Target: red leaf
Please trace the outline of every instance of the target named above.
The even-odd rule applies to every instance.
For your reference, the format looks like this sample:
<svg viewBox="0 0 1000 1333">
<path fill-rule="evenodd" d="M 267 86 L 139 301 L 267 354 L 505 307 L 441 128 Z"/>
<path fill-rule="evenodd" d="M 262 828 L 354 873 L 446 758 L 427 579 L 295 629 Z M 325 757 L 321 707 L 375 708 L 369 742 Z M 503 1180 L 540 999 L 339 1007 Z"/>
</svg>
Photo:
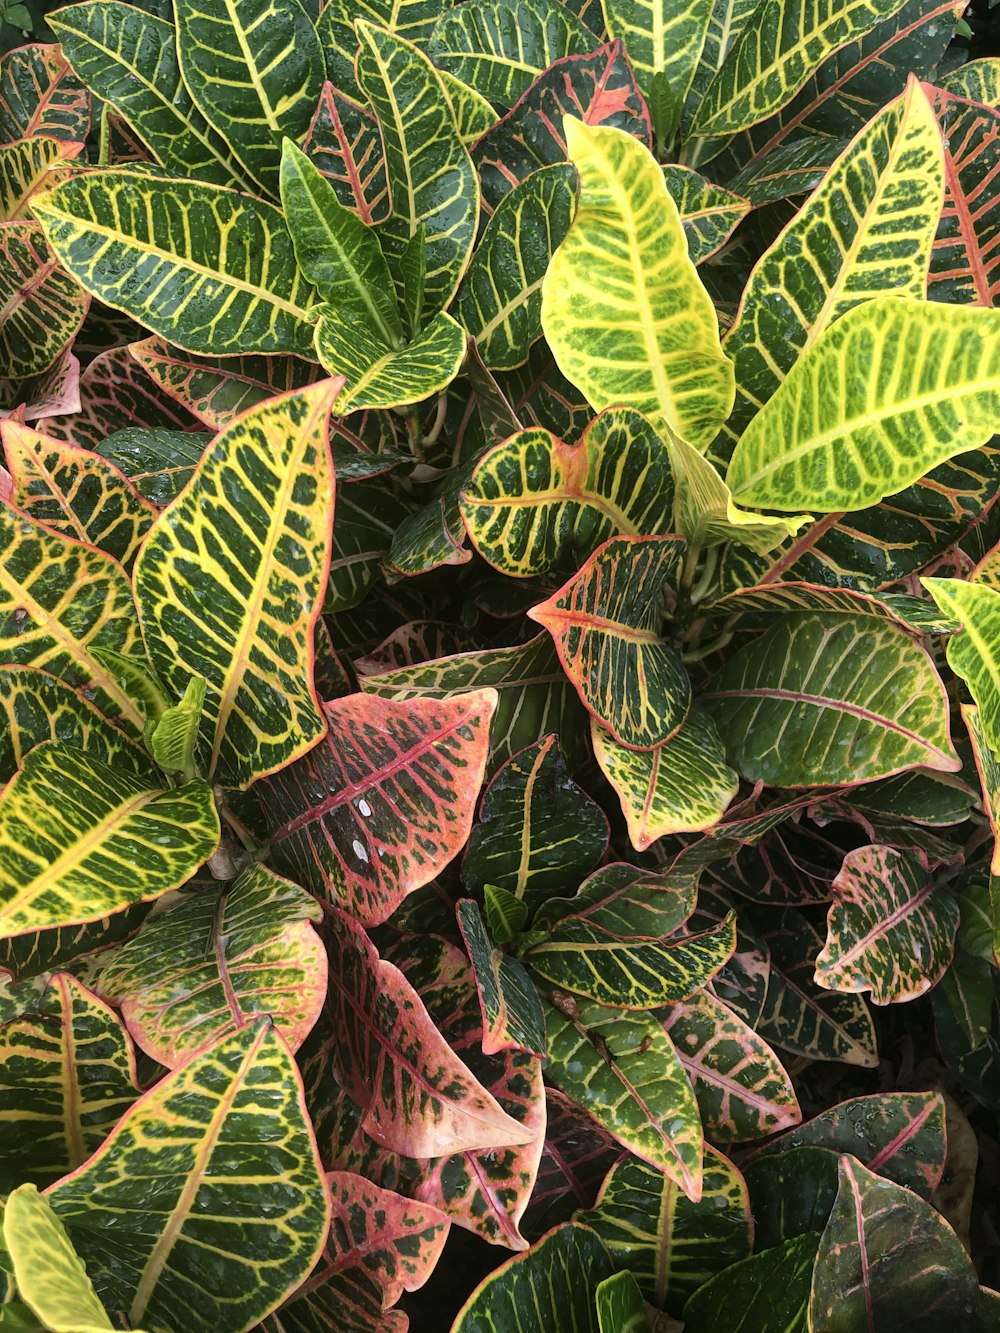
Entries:
<svg viewBox="0 0 1000 1333">
<path fill-rule="evenodd" d="M 370 111 L 354 102 L 327 82 L 324 87 L 303 148 L 312 159 L 316 167 L 330 180 L 341 204 L 354 210 L 369 225 L 385 221 L 389 214 L 389 195 L 378 121 Z"/>
<path fill-rule="evenodd" d="M 938 301 L 993 306 L 1000 290 L 1000 200 L 993 186 L 1000 166 L 1000 111 L 929 87 L 927 91 L 940 124 L 944 140 L 945 199 L 932 254 L 928 285 L 928 297 Z"/>
</svg>

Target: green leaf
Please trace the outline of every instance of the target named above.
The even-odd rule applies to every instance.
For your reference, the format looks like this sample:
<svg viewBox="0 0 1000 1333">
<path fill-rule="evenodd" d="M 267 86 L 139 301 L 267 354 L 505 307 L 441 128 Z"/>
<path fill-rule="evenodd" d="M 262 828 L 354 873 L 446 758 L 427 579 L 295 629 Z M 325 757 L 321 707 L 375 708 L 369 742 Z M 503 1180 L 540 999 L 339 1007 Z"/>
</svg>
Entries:
<svg viewBox="0 0 1000 1333">
<path fill-rule="evenodd" d="M 447 387 L 457 375 L 466 352 L 466 338 L 461 326 L 447 313 L 441 312 L 407 345 L 394 351 L 366 328 L 358 326 L 357 319 L 345 318 L 341 306 L 325 305 L 318 308 L 319 320 L 316 331 L 316 354 L 330 374 L 346 378 L 342 410 L 351 411 L 361 408 L 390 408 L 419 402 Z"/>
<path fill-rule="evenodd" d="M 180 75 L 174 26 L 163 18 L 120 0 L 91 0 L 87 3 L 64 6 L 49 22 L 58 37 L 62 52 L 80 79 L 104 102 L 110 104 L 133 127 L 161 166 L 214 184 L 250 186 L 241 168 L 226 146 L 228 142 L 213 131 L 196 106 Z"/>
<path fill-rule="evenodd" d="M 327 421 L 343 382 L 330 379 L 310 388 L 265 401 L 236 420 L 215 438 L 190 485 L 155 523 L 135 563 L 135 593 L 148 652 L 155 668 L 177 697 L 194 675 L 208 682 L 201 731 L 207 774 L 237 788 L 288 763 L 324 735 L 325 725 L 312 680 L 313 633 L 327 577 L 334 486 Z M 247 512 L 259 515 L 253 527 L 245 522 Z"/>
<path fill-rule="evenodd" d="M 6 1192 L 25 1180 L 44 1188 L 80 1166 L 100 1145 L 139 1095 L 134 1049 L 117 1016 L 99 999 L 66 972 L 56 973 L 33 1002 L 0 1028 L 0 1124 L 3 1130 L 0 1151 L 0 1187 Z"/>
<path fill-rule="evenodd" d="M 115 309 L 122 310 L 159 335 L 189 351 L 212 355 L 291 352 L 310 357 L 313 338 L 312 316 L 308 308 L 313 295 L 296 267 L 291 239 L 279 210 L 263 201 L 219 187 L 126 169 L 92 173 L 66 181 L 34 204 L 34 210 L 61 262 L 84 288 Z M 229 235 L 239 236 L 239 244 L 228 244 Z"/>
<path fill-rule="evenodd" d="M 747 779 L 782 786 L 865 782 L 918 766 L 955 773 L 960 766 L 949 737 L 948 712 L 943 685 L 925 649 L 895 624 L 866 616 L 813 612 L 787 616 L 734 655 L 714 679 L 712 692 L 701 696 L 709 705 L 732 762 Z"/>
<path fill-rule="evenodd" d="M 723 922 L 700 933 L 661 940 L 623 940 L 590 921 L 568 916 L 546 931 L 545 940 L 527 951 L 525 961 L 547 983 L 615 1010 L 639 1011 L 655 1009 L 689 997 L 706 985 L 734 952 L 736 942 L 735 915 L 731 912 Z"/>
<path fill-rule="evenodd" d="M 596 1304 L 600 1333 L 646 1333 L 649 1327 L 641 1294 L 634 1277 L 628 1272 L 619 1272 L 599 1283 L 596 1293 Z"/>
<path fill-rule="evenodd" d="M 463 522 L 479 554 L 502 573 L 525 577 L 553 570 L 573 571 L 605 541 L 616 535 L 667 536 L 673 529 L 673 479 L 668 448 L 643 416 L 631 409 L 615 408 L 599 413 L 576 444 L 568 444 L 542 429 L 521 430 L 484 454 L 459 498 Z"/>
<path fill-rule="evenodd" d="M 435 64 L 467 84 L 488 101 L 510 108 L 528 89 L 534 80 L 557 60 L 566 56 L 590 54 L 595 44 L 592 34 L 570 9 L 554 0 L 472 0 L 443 15 L 436 25 L 427 50 Z"/>
<path fill-rule="evenodd" d="M 282 138 L 287 137 L 298 143 L 305 137 L 326 75 L 323 52 L 313 24 L 300 0 L 197 0 L 176 0 L 177 44 L 183 80 L 198 108 L 254 179 L 273 195 L 278 194 L 278 175 Z"/>
<path fill-rule="evenodd" d="M 330 733 L 320 747 L 267 780 L 265 812 L 271 832 L 270 844 L 276 864 L 317 894 L 343 906 L 366 925 L 384 922 L 408 894 L 428 883 L 460 852 L 467 839 L 487 757 L 490 719 L 496 706 L 496 692 L 485 689 L 448 699 L 389 700 L 357 693 L 324 705 Z"/>
<path fill-rule="evenodd" d="M 166 709 L 161 715 L 149 733 L 148 745 L 151 754 L 159 767 L 166 772 L 178 774 L 183 781 L 190 781 L 196 774 L 195 752 L 208 683 L 201 677 L 191 677 L 180 702 Z"/>
<path fill-rule="evenodd" d="M 385 343 L 386 349 L 397 349 L 402 343 L 402 328 L 392 286 L 392 280 L 375 232 L 350 208 L 340 202 L 333 186 L 320 172 L 314 163 L 287 138 L 284 142 L 280 173 L 281 197 L 285 217 L 292 236 L 298 266 L 323 301 L 336 306 L 343 324 L 359 326 Z"/>
<path fill-rule="evenodd" d="M 3 1216 L 4 1242 L 13 1264 L 18 1293 L 45 1328 L 53 1333 L 96 1333 L 114 1328 L 95 1292 L 84 1265 L 75 1251 L 58 1216 L 33 1184 L 24 1184 L 12 1192 L 6 1202 Z"/>
<path fill-rule="evenodd" d="M 947 651 L 948 664 L 967 684 L 978 709 L 977 720 L 989 748 L 995 751 L 1000 750 L 1000 593 L 988 584 L 948 578 L 925 578 L 920 581 L 944 613 L 961 623 L 963 632 L 949 640 Z"/>
<path fill-rule="evenodd" d="M 452 1333 L 529 1333 L 542 1328 L 560 1333 L 601 1333 L 595 1302 L 599 1285 L 612 1276 L 611 1264 L 604 1249 L 592 1230 L 571 1222 L 550 1232 L 526 1254 L 517 1255 L 496 1269 L 479 1284 L 460 1311 L 452 1328 Z"/>
<path fill-rule="evenodd" d="M 512 369 L 525 363 L 531 345 L 541 337 L 541 284 L 552 255 L 568 233 L 576 201 L 576 173 L 569 163 L 543 167 L 520 182 L 499 202 L 470 261 L 456 299 L 455 312 L 466 331 L 475 338 L 484 364 L 493 369 Z M 472 8 L 465 4 L 456 14 Z"/>
<path fill-rule="evenodd" d="M 930 1205 L 902 1187 L 879 1177 L 848 1155 L 840 1158 L 840 1187 L 834 1208 L 820 1241 L 813 1274 L 808 1326 L 817 1333 L 842 1333 L 867 1325 L 873 1328 L 885 1323 L 927 1333 L 947 1326 L 974 1328 L 979 1301 L 978 1281 L 972 1263 L 952 1229 Z"/>
<path fill-rule="evenodd" d="M 109 461 L 125 475 L 139 494 L 157 508 L 164 507 L 179 494 L 190 479 L 210 440 L 209 434 L 163 429 L 145 429 L 134 427 L 116 431 L 95 447 L 94 452 Z M 139 347 L 143 344 L 133 344 L 129 351 Z M 134 359 L 142 364 L 141 357 L 136 355 Z"/>
<path fill-rule="evenodd" d="M 839 48 L 858 40 L 883 20 L 893 16 L 902 6 L 903 0 L 847 0 L 838 6 L 814 9 L 802 3 L 789 7 L 781 0 L 765 0 L 754 13 L 753 23 L 745 23 L 720 69 L 707 88 L 691 122 L 691 134 L 709 136 L 731 134 L 754 124 L 781 108 L 805 84 L 811 72 Z"/>
<path fill-rule="evenodd" d="M 561 996 L 559 1005 L 544 1000 L 548 1044 L 547 1079 L 570 1097 L 630 1151 L 667 1175 L 693 1202 L 701 1198 L 703 1135 L 695 1097 L 680 1058 L 660 1022 L 652 1015 L 611 1010 L 590 1001 L 579 1003 Z"/>
<path fill-rule="evenodd" d="M 863 507 L 906 488 L 944 460 L 989 442 L 1000 407 L 1000 316 L 996 312 L 900 298 L 879 298 L 854 307 L 821 334 L 747 428 L 735 449 L 726 480 L 739 503 L 786 512 L 805 507 L 827 513 Z M 865 375 L 852 374 L 851 369 L 864 365 Z"/>
<path fill-rule="evenodd" d="M 709 443 L 733 406 L 733 367 L 720 349 L 716 313 L 691 261 L 681 220 L 657 162 L 638 140 L 620 130 L 590 127 L 568 116 L 564 124 L 569 157 L 580 174 L 580 196 L 576 215 L 565 240 L 551 261 L 542 285 L 542 327 L 560 368 L 596 409 L 624 403 L 643 412 L 658 430 L 671 431 L 701 450 Z"/>
<path fill-rule="evenodd" d="M 816 959 L 815 982 L 832 990 L 870 991 L 874 1004 L 898 1003 L 914 999 L 934 986 L 952 960 L 959 919 L 958 907 L 948 888 L 936 885 L 924 855 L 873 844 L 849 852 L 833 885 L 833 902 L 828 915 L 827 943 Z"/>
<path fill-rule="evenodd" d="M 491 1055 L 503 1050 L 519 1050 L 542 1057 L 546 1054 L 545 1024 L 538 995 L 523 965 L 495 946 L 487 931 L 477 904 L 470 899 L 461 899 L 457 905 L 458 924 L 473 968 L 483 1016 L 482 1046 L 484 1054 Z"/>
<path fill-rule="evenodd" d="M 603 811 L 571 780 L 557 738 L 552 733 L 512 758 L 498 770 L 484 793 L 478 819 L 470 835 L 463 864 L 463 879 L 470 890 L 485 890 L 488 915 L 492 892 L 494 903 L 498 893 L 512 895 L 530 911 L 581 880 L 597 865 L 608 847 L 608 823 Z"/>
<path fill-rule="evenodd" d="M 684 1327 L 687 1333 L 712 1333 L 724 1327 L 728 1333 L 755 1333 L 780 1328 L 783 1333 L 808 1333 L 807 1315 L 813 1267 L 819 1240 L 816 1234 L 810 1232 L 743 1260 L 712 1278 L 689 1299 L 684 1309 Z"/>
<path fill-rule="evenodd" d="M 0 144 L 0 221 L 5 222 L 30 219 L 29 202 L 37 190 L 51 184 L 65 173 L 66 166 L 77 159 L 82 151 L 82 145 L 41 134 L 7 144 Z"/>
<path fill-rule="evenodd" d="M 725 761 L 725 753 L 714 721 L 699 704 L 694 704 L 675 736 L 650 750 L 639 751 L 622 746 L 608 730 L 592 721 L 592 740 L 598 764 L 620 800 L 632 847 L 641 852 L 665 835 L 703 831 L 719 823 L 739 787 L 738 775 Z"/>
<path fill-rule="evenodd" d="M 88 297 L 58 263 L 59 257 L 36 221 L 3 223 L 0 227 L 0 375 L 18 379 L 39 374 L 49 369 L 73 342 L 85 318 L 89 304 Z M 32 204 L 33 211 L 43 206 L 43 199 Z"/>
<path fill-rule="evenodd" d="M 207 890 L 188 896 L 168 910 L 150 915 L 134 938 L 122 945 L 98 978 L 102 993 L 113 998 L 136 1042 L 156 1061 L 172 1069 L 226 1035 L 267 1014 L 294 1054 L 319 1016 L 326 993 L 327 965 L 325 952 L 312 924 L 322 919 L 321 907 L 310 894 L 264 867 L 255 864 L 216 894 Z"/>
<path fill-rule="evenodd" d="M 501 945 L 513 942 L 526 924 L 531 913 L 526 903 L 507 889 L 486 883 L 483 887 L 487 923 L 494 938 Z"/>
<path fill-rule="evenodd" d="M 391 216 L 381 225 L 379 236 L 399 289 L 401 283 L 400 262 L 409 241 L 423 225 L 426 238 L 426 273 L 424 285 L 423 318 L 426 323 L 444 310 L 452 299 L 465 270 L 475 240 L 479 209 L 479 184 L 471 159 L 458 133 L 448 96 L 437 72 L 425 56 L 401 37 L 359 19 L 357 29 L 362 48 L 358 60 L 358 79 L 380 123 L 391 203 Z"/>
<path fill-rule="evenodd" d="M 331 0 L 322 9 L 317 28 L 326 57 L 329 78 L 334 86 L 353 97 L 360 93 L 355 77 L 355 64 L 359 43 L 354 24 L 359 18 L 382 26 L 424 50 L 441 13 L 440 0 Z"/>
<path fill-rule="evenodd" d="M 936 88 L 953 96 L 994 108 L 1000 106 L 1000 62 L 994 57 L 987 57 L 965 62 L 957 68 L 942 75 L 936 80 Z"/>
<path fill-rule="evenodd" d="M 141 901 L 148 901 L 184 883 L 213 854 L 219 839 L 219 824 L 209 787 L 199 780 L 166 792 L 120 769 L 114 769 L 61 742 L 51 741 L 35 746 L 0 799 L 0 937 L 18 935 L 45 928 L 96 920 Z"/>
<path fill-rule="evenodd" d="M 609 35 L 622 41 L 627 55 L 635 71 L 639 86 L 648 102 L 658 87 L 666 88 L 678 112 L 687 95 L 703 50 L 712 10 L 712 0 L 699 0 L 679 5 L 668 0 L 603 0 Z"/>
<path fill-rule="evenodd" d="M 86 139 L 90 125 L 90 96 L 86 88 L 76 79 L 57 46 L 50 44 L 32 44 L 5 54 L 0 60 L 0 129 L 5 140 L 11 141 L 38 133 L 64 140 L 81 142 Z"/>
<path fill-rule="evenodd" d="M 690 258 L 697 266 L 721 248 L 750 210 L 750 201 L 731 191 L 711 182 L 690 168 L 674 164 L 663 165 L 665 183 L 677 207 L 687 239 Z"/>
<path fill-rule="evenodd" d="M 227 1037 L 165 1077 L 126 1113 L 101 1149 L 82 1168 L 50 1190 L 48 1198 L 85 1263 L 99 1295 L 112 1314 L 125 1311 L 133 1326 L 144 1320 L 154 1327 L 176 1327 L 180 1321 L 194 1333 L 216 1333 L 221 1326 L 246 1329 L 265 1316 L 306 1278 L 321 1252 L 331 1209 L 297 1071 L 285 1044 L 264 1019 Z M 154 1172 L 158 1187 L 136 1200 L 135 1179 Z M 267 1226 L 260 1226 L 261 1197 L 270 1199 Z M 128 1247 L 122 1245 L 121 1221 L 129 1216 Z"/>
<path fill-rule="evenodd" d="M 755 266 L 743 294 L 737 318 L 724 343 L 725 351 L 735 364 L 736 400 L 732 415 L 713 451 L 726 455 L 755 414 L 767 403 L 799 358 L 834 321 L 861 302 L 887 295 L 921 297 L 925 294 L 931 249 L 944 195 L 944 164 L 940 133 L 925 92 L 914 79 L 905 93 L 885 107 L 839 156 L 819 186 Z"/>
<path fill-rule="evenodd" d="M 660 939 L 672 934 L 684 925 L 694 910 L 696 898 L 696 877 L 682 869 L 658 874 L 624 863 L 614 863 L 602 867 L 589 876 L 572 899 L 549 899 L 536 914 L 536 925 L 544 929 L 569 916 L 589 921 L 602 930 L 624 939 Z"/>
<path fill-rule="evenodd" d="M 438 72 L 451 104 L 459 135 L 466 148 L 470 150 L 497 121 L 499 117 L 487 100 L 474 90 L 446 70 L 439 68 Z"/>
<path fill-rule="evenodd" d="M 627 1156 L 609 1171 L 593 1209 L 577 1214 L 578 1220 L 594 1229 L 617 1267 L 632 1273 L 647 1300 L 676 1317 L 689 1296 L 717 1273 L 747 1257 L 751 1251 L 753 1230 L 747 1189 L 740 1171 L 715 1149 L 705 1146 L 703 1192 L 699 1202 L 689 1200 L 672 1180 L 643 1161 Z"/>
<path fill-rule="evenodd" d="M 649 749 L 669 739 L 679 730 L 691 706 L 691 686 L 679 654 L 654 628 L 665 592 L 678 572 L 684 544 L 676 537 L 613 538 L 603 544 L 562 588 L 527 613 L 551 633 L 561 661 L 586 708 L 623 744 L 630 748 Z"/>
</svg>

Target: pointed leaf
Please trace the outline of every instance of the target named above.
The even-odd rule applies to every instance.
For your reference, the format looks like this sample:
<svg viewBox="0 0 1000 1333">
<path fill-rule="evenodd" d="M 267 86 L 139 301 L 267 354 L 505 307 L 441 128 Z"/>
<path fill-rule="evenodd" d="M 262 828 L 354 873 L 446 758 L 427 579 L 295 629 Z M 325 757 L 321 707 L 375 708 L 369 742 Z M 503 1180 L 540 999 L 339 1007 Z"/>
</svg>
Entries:
<svg viewBox="0 0 1000 1333">
<path fill-rule="evenodd" d="M 752 1247 L 753 1227 L 746 1185 L 738 1169 L 722 1155 L 706 1145 L 702 1197 L 697 1203 L 687 1198 L 673 1181 L 644 1162 L 628 1155 L 610 1170 L 593 1210 L 576 1215 L 599 1235 L 614 1263 L 634 1275 L 645 1297 L 658 1308 L 677 1315 L 688 1297 L 718 1272 L 747 1257 Z"/>
<path fill-rule="evenodd" d="M 459 852 L 467 839 L 486 761 L 490 719 L 497 704 L 494 690 L 481 690 L 441 702 L 434 700 L 391 701 L 358 694 L 324 705 L 330 733 L 321 747 L 268 780 L 266 810 L 276 862 L 315 892 L 344 905 L 366 925 L 385 921 L 408 894 L 432 880 Z"/>
<path fill-rule="evenodd" d="M 667 536 L 673 529 L 673 481 L 669 450 L 644 417 L 631 409 L 611 408 L 597 415 L 577 444 L 568 444 L 542 429 L 522 430 L 484 454 L 459 498 L 463 522 L 479 554 L 502 573 L 521 577 L 557 570 L 571 570 L 613 535 Z"/>
<path fill-rule="evenodd" d="M 833 885 L 833 903 L 829 911 L 827 942 L 816 960 L 816 982 L 832 990 L 871 991 L 874 1004 L 898 1003 L 916 998 L 934 986 L 952 960 L 959 919 L 958 907 L 948 888 L 937 885 L 922 854 L 873 845 L 850 851 Z"/>
<path fill-rule="evenodd" d="M 352 97 L 356 95 L 355 67 L 359 41 L 354 25 L 359 17 L 381 26 L 409 41 L 422 50 L 426 48 L 441 12 L 440 0 L 329 0 L 322 10 L 318 26 L 326 56 L 329 77 L 335 86 L 348 92 Z"/>
<path fill-rule="evenodd" d="M 0 376 L 19 379 L 39 374 L 48 369 L 71 344 L 82 324 L 89 304 L 89 298 L 62 267 L 42 228 L 33 220 L 0 224 Z"/>
<path fill-rule="evenodd" d="M 345 317 L 340 306 L 319 306 L 319 321 L 316 331 L 316 353 L 330 374 L 347 378 L 341 409 L 348 411 L 364 408 L 390 408 L 417 403 L 447 387 L 457 375 L 466 351 L 466 338 L 461 326 L 447 313 L 441 312 L 408 344 L 396 351 L 357 322 L 357 318 Z"/>
<path fill-rule="evenodd" d="M 458 922 L 473 968 L 483 1016 L 483 1052 L 489 1055 L 504 1050 L 518 1050 L 544 1057 L 546 1050 L 544 1018 L 537 993 L 523 965 L 495 946 L 487 931 L 477 904 L 468 898 L 457 903 Z"/>
<path fill-rule="evenodd" d="M 600 1333 L 646 1333 L 649 1327 L 641 1294 L 634 1277 L 628 1272 L 618 1272 L 599 1283 L 596 1292 L 596 1304 Z"/>
<path fill-rule="evenodd" d="M 743 1260 L 718 1274 L 691 1296 L 684 1309 L 684 1328 L 692 1333 L 709 1333 L 718 1328 L 725 1328 L 728 1333 L 759 1333 L 762 1329 L 781 1328 L 783 1333 L 808 1333 L 807 1312 L 809 1306 L 810 1286 L 818 1242 L 817 1234 L 809 1232 Z"/>
<path fill-rule="evenodd" d="M 194 1333 L 216 1333 L 222 1320 L 228 1327 L 249 1327 L 265 1316 L 308 1275 L 321 1251 L 326 1234 L 330 1205 L 294 1062 L 265 1019 L 224 1039 L 164 1078 L 129 1110 L 100 1150 L 79 1169 L 49 1191 L 48 1198 L 85 1263 L 101 1299 L 112 1313 L 127 1311 L 130 1322 L 170 1327 L 180 1320 Z M 136 1201 L 135 1178 L 142 1171 L 155 1171 L 157 1188 Z M 259 1226 L 261 1191 L 271 1199 L 267 1226 Z M 121 1218 L 126 1210 L 130 1219 L 128 1248 L 121 1245 Z"/>
<path fill-rule="evenodd" d="M 326 82 L 303 148 L 312 161 L 330 182 L 341 204 L 354 210 L 364 223 L 371 224 L 385 221 L 390 208 L 385 165 L 377 119 L 368 109 L 357 104 L 331 83 Z M 329 15 L 338 8 L 338 0 L 331 0 L 322 13 Z"/>
<path fill-rule="evenodd" d="M 82 1261 L 74 1250 L 58 1217 L 33 1184 L 24 1184 L 9 1195 L 4 1210 L 4 1244 L 12 1262 L 19 1297 L 29 1306 L 44 1328 L 55 1333 L 93 1333 L 114 1328 L 95 1293 Z"/>
<path fill-rule="evenodd" d="M 690 684 L 678 651 L 653 628 L 665 591 L 678 572 L 684 544 L 676 537 L 613 538 L 603 544 L 563 587 L 527 614 L 551 632 L 561 661 L 587 710 L 628 748 L 649 749 L 669 739 L 679 730 L 691 706 Z"/>
<path fill-rule="evenodd" d="M 622 1148 L 611 1135 L 563 1093 L 549 1086 L 544 1093 L 547 1110 L 545 1140 L 525 1227 L 529 1235 L 538 1235 L 551 1226 L 570 1219 L 575 1209 L 593 1207 L 599 1188 L 608 1171 L 622 1155 Z"/>
<path fill-rule="evenodd" d="M 14 1019 L 0 1028 L 0 1123 L 3 1127 L 0 1155 L 0 1179 L 5 1192 L 24 1180 L 45 1187 L 82 1164 L 99 1146 L 139 1095 L 133 1046 L 116 1015 L 105 1004 L 68 974 L 56 973 L 35 1000 Z"/>
<path fill-rule="evenodd" d="M 257 864 L 215 895 L 208 890 L 189 896 L 167 911 L 149 916 L 137 936 L 123 945 L 100 975 L 101 992 L 115 1000 L 135 1041 L 156 1061 L 173 1069 L 223 1036 L 250 1024 L 257 1016 L 267 1014 L 294 1054 L 318 1018 L 326 993 L 327 961 L 323 946 L 311 923 L 323 919 L 319 905 L 304 890 Z"/>
<path fill-rule="evenodd" d="M 620 800 L 632 846 L 641 852 L 665 835 L 700 831 L 717 825 L 739 787 L 738 775 L 725 763 L 725 754 L 713 718 L 695 703 L 675 736 L 651 750 L 637 751 L 623 747 L 609 731 L 592 721 L 592 740 L 597 761 Z"/>
<path fill-rule="evenodd" d="M 581 176 L 578 210 L 566 238 L 550 263 L 542 287 L 542 328 L 561 369 L 596 409 L 623 403 L 645 413 L 657 429 L 675 432 L 699 449 L 707 445 L 732 408 L 733 367 L 720 350 L 716 314 L 690 259 L 680 218 L 655 158 L 636 140 L 620 130 L 589 127 L 569 116 L 564 125 L 570 158 Z"/>
<path fill-rule="evenodd" d="M 692 914 L 696 902 L 697 877 L 683 870 L 676 872 L 668 870 L 660 875 L 625 863 L 613 863 L 600 868 L 586 879 L 572 899 L 550 899 L 543 903 L 534 920 L 539 929 L 570 918 L 587 922 L 621 939 L 662 939 L 680 929 Z"/>
<path fill-rule="evenodd" d="M 1000 751 L 1000 592 L 987 584 L 956 579 L 928 578 L 920 580 L 943 612 L 961 623 L 963 632 L 949 640 L 947 651 L 948 664 L 967 684 L 977 707 L 977 720 L 990 749 Z"/>
<path fill-rule="evenodd" d="M 871 618 L 814 611 L 784 618 L 733 656 L 714 680 L 712 692 L 704 695 L 733 762 L 745 777 L 781 786 L 866 782 L 917 766 L 953 772 L 959 768 L 948 732 L 948 713 L 941 682 L 925 649 L 896 625 Z"/>
<path fill-rule="evenodd" d="M 203 677 L 191 677 L 180 702 L 164 710 L 148 736 L 148 747 L 153 758 L 163 771 L 180 775 L 182 780 L 191 780 L 196 774 L 195 751 L 207 686 Z"/>
<path fill-rule="evenodd" d="M 695 1097 L 682 1064 L 661 1023 L 651 1015 L 610 1010 L 592 1002 L 576 1002 L 555 992 L 561 1003 L 544 1002 L 548 1044 L 547 1078 L 595 1119 L 625 1147 L 676 1182 L 687 1197 L 695 1201 L 701 1198 L 703 1135 Z"/>
<path fill-rule="evenodd" d="M 1000 224 L 1000 213 L 987 184 L 1000 162 L 996 141 L 1000 122 L 1000 111 L 977 104 L 983 99 L 970 102 L 936 91 L 934 103 L 946 146 L 947 184 L 943 208 L 935 240 L 928 283 L 928 296 L 933 300 L 992 306 L 1000 289 L 1000 273 L 994 256 L 996 232 Z"/>
<path fill-rule="evenodd" d="M 187 489 L 158 519 L 136 560 L 135 589 L 145 641 L 154 667 L 177 696 L 193 674 L 209 682 L 201 726 L 209 773 L 238 788 L 292 760 L 323 736 L 325 725 L 311 677 L 313 633 L 327 576 L 334 487 L 327 422 L 343 381 L 328 380 L 308 389 L 271 399 L 245 413 L 215 438 Z M 253 528 L 239 520 L 247 511 L 259 515 Z"/>
<path fill-rule="evenodd" d="M 556 737 L 550 734 L 518 754 L 501 767 L 484 792 L 478 820 L 471 833 L 463 864 L 463 878 L 470 889 L 498 888 L 512 894 L 531 909 L 580 881 L 600 860 L 608 845 L 608 824 L 602 810 L 571 780 Z M 516 840 L 511 839 L 511 830 L 520 830 Z"/>
<path fill-rule="evenodd" d="M 722 247 L 751 208 L 749 200 L 708 180 L 690 168 L 674 164 L 663 166 L 665 182 L 678 210 L 687 239 L 690 258 L 697 266 Z"/>
<path fill-rule="evenodd" d="M 469 152 L 479 140 L 499 119 L 498 114 L 482 95 L 445 70 L 438 68 L 442 83 L 448 96 L 461 140 Z"/>
<path fill-rule="evenodd" d="M 30 218 L 29 202 L 38 188 L 55 183 L 66 175 L 68 164 L 78 158 L 83 149 L 81 144 L 44 135 L 37 135 L 7 144 L 0 144 L 0 221 L 7 222 Z"/>
<path fill-rule="evenodd" d="M 987 443 L 1000 408 L 1000 316 L 994 312 L 891 297 L 862 302 L 826 329 L 800 359 L 739 440 L 726 476 L 737 502 L 786 512 L 806 507 L 828 513 L 874 504 L 912 484 L 942 461 Z M 846 373 L 854 365 L 870 368 L 863 377 Z"/>
<path fill-rule="evenodd" d="M 122 310 L 162 337 L 191 351 L 213 355 L 290 352 L 311 356 L 313 330 L 308 306 L 312 295 L 296 266 L 291 240 L 280 212 L 263 201 L 215 186 L 121 168 L 67 180 L 32 206 L 63 266 L 89 291 L 114 308 Z M 225 238 L 235 231 L 240 244 L 227 246 Z"/>
</svg>

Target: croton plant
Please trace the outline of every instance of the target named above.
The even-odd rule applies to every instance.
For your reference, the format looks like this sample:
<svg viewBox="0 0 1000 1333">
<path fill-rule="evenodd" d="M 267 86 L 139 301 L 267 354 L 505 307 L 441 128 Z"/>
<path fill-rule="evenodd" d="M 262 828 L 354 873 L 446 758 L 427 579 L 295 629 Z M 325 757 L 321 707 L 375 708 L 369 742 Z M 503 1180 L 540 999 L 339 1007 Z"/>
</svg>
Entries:
<svg viewBox="0 0 1000 1333">
<path fill-rule="evenodd" d="M 3 1330 L 334 1333 L 770 1333 L 997 1329 L 1000 1036 L 1000 509 L 1000 59 L 968 60 L 962 0 L 327 0 L 83 0 L 48 15 L 58 41 L 15 48 L 0 60 L 0 719 L 0 1293 Z"/>
</svg>

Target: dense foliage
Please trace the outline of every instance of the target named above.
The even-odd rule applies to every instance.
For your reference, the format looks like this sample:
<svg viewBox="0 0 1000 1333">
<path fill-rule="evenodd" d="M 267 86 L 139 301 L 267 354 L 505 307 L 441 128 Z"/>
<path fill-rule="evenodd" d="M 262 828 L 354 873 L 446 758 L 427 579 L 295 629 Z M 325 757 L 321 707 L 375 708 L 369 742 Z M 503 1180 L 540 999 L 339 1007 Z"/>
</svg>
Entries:
<svg viewBox="0 0 1000 1333">
<path fill-rule="evenodd" d="M 1000 1173 L 1000 448 L 1000 60 L 972 59 L 961 0 L 465 0 L 146 0 L 81 0 L 46 15 L 54 36 L 0 56 L 0 947 L 0 1328 L 312 1333 L 605 1333 L 1000 1329 L 995 1194 Z M 30 3 L 7 24 L 43 23 Z"/>
</svg>

